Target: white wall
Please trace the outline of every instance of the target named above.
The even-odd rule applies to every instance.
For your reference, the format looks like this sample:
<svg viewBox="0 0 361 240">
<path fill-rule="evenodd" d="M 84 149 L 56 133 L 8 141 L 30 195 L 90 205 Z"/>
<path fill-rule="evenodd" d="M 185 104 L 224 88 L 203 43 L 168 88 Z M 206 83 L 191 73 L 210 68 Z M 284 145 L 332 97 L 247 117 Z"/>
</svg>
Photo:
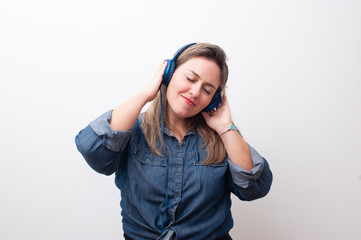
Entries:
<svg viewBox="0 0 361 240">
<path fill-rule="evenodd" d="M 228 53 L 230 73 L 228 93 L 234 119 L 248 141 L 252 145 L 268 159 L 274 174 L 273 188 L 266 198 L 252 202 L 233 201 L 234 228 L 231 233 L 234 239 L 316 240 L 323 239 L 360 239 L 361 193 L 361 26 L 360 1 L 343 0 L 263 1 L 119 1 L 113 0 L 93 1 L 77 0 L 39 1 L 12 0 L 0 2 L 0 101 L 1 107 L 0 196 L 0 239 L 110 239 L 122 239 L 119 192 L 113 183 L 114 177 L 101 176 L 91 170 L 76 150 L 74 138 L 78 131 L 103 112 L 116 106 L 133 94 L 151 78 L 155 69 L 162 59 L 171 57 L 176 50 L 185 43 L 206 41 L 220 45 Z"/>
</svg>

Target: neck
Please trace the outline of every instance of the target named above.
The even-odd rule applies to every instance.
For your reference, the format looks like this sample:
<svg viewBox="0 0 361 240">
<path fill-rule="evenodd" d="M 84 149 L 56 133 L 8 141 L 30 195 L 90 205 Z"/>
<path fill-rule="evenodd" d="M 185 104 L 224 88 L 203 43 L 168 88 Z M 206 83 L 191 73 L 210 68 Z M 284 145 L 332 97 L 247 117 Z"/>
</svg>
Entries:
<svg viewBox="0 0 361 240">
<path fill-rule="evenodd" d="M 187 130 L 185 126 L 185 121 L 181 121 L 175 120 L 177 121 L 171 121 L 173 120 L 169 119 L 168 125 L 167 127 L 171 130 L 178 140 L 180 142 L 181 142 L 183 138 L 186 133 Z"/>
<path fill-rule="evenodd" d="M 177 117 L 170 111 L 168 111 L 167 120 L 167 127 L 170 129 L 180 142 L 181 142 L 183 138 L 186 133 L 187 129 L 186 124 L 186 119 Z"/>
</svg>

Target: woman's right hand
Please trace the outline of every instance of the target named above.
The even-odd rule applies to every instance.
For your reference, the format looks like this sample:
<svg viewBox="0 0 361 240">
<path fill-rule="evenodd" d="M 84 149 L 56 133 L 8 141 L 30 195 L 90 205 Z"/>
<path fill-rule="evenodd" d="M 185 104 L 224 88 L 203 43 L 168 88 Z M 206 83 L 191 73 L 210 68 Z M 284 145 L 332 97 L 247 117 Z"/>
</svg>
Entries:
<svg viewBox="0 0 361 240">
<path fill-rule="evenodd" d="M 147 102 L 149 102 L 153 100 L 156 96 L 158 92 L 159 91 L 163 76 L 165 70 L 167 65 L 167 61 L 165 59 L 158 67 L 152 79 L 148 83 L 142 90 L 142 93 L 146 96 Z"/>
<path fill-rule="evenodd" d="M 156 96 L 159 90 L 164 72 L 167 65 L 167 61 L 163 61 L 157 69 L 152 79 L 141 91 L 134 95 L 129 99 L 125 102 L 113 110 L 110 125 L 113 130 L 125 131 L 129 131 L 137 119 L 142 109 L 146 103 L 153 100 Z"/>
</svg>

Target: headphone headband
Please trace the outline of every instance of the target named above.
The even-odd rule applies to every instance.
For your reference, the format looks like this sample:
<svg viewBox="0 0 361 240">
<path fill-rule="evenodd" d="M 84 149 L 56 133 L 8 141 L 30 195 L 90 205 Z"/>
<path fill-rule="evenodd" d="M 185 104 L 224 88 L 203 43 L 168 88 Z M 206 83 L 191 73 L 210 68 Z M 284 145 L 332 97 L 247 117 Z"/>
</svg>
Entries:
<svg viewBox="0 0 361 240">
<path fill-rule="evenodd" d="M 197 44 L 195 43 L 191 43 L 189 44 L 188 44 L 182 47 L 175 53 L 173 59 L 171 60 L 175 62 L 176 60 L 182 52 L 191 46 Z"/>
</svg>

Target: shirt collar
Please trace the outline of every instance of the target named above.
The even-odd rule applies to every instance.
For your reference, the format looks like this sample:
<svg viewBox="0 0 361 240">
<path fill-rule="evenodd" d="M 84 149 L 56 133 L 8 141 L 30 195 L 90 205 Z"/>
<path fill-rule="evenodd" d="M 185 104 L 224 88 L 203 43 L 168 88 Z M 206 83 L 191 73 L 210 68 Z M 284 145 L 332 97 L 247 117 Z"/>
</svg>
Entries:
<svg viewBox="0 0 361 240">
<path fill-rule="evenodd" d="M 164 126 L 164 134 L 166 134 L 168 136 L 172 137 L 176 137 L 170 129 L 166 126 Z M 190 135 L 194 135 L 195 133 L 194 129 L 190 130 L 188 130 L 185 135 L 184 137 Z"/>
</svg>

